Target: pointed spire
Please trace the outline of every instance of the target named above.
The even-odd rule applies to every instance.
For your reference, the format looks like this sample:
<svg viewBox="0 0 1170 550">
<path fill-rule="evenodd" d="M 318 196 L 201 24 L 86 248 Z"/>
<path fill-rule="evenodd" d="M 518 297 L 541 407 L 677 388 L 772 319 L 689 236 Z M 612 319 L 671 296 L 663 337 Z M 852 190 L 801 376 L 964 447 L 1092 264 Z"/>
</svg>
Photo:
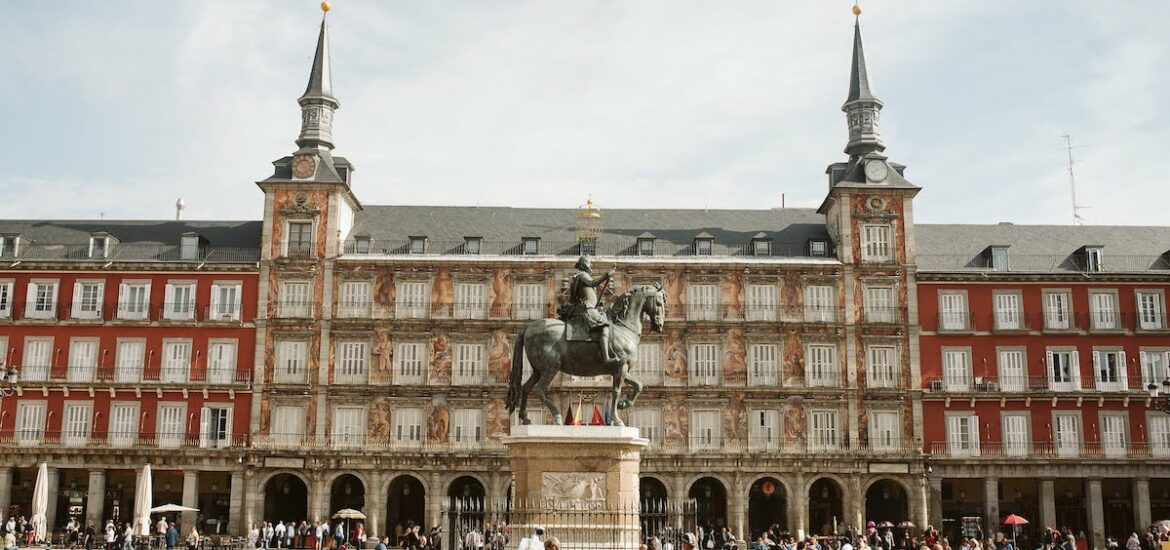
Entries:
<svg viewBox="0 0 1170 550">
<path fill-rule="evenodd" d="M 341 106 L 332 93 L 327 17 L 323 14 L 314 58 L 306 90 L 298 100 L 302 111 L 302 122 L 301 131 L 296 143 L 303 150 L 327 151 L 333 149 L 332 128 L 334 110 Z M 328 2 L 322 2 L 322 10 L 327 13 L 329 9 Z"/>
<path fill-rule="evenodd" d="M 880 112 L 884 104 L 872 94 L 867 70 L 859 21 L 861 12 L 860 6 L 854 4 L 853 11 L 855 18 L 855 27 L 850 78 L 849 94 L 842 108 L 847 116 L 849 139 L 845 151 L 853 159 L 869 153 L 884 151 L 885 145 L 879 131 Z"/>
</svg>

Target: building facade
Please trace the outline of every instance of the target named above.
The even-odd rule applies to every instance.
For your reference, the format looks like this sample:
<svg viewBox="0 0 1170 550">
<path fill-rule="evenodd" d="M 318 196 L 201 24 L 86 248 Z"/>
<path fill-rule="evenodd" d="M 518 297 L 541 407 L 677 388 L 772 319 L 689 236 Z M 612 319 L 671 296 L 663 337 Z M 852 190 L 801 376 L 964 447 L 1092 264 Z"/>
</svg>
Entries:
<svg viewBox="0 0 1170 550">
<path fill-rule="evenodd" d="M 578 255 L 591 254 L 599 271 L 614 267 L 618 293 L 638 284 L 664 284 L 669 309 L 663 333 L 645 334 L 632 372 L 644 389 L 622 419 L 651 441 L 642 461 L 642 500 L 650 505 L 695 503 L 700 523 L 747 535 L 775 525 L 794 532 L 821 533 L 883 520 L 958 528 L 972 516 L 988 528 L 1011 510 L 1043 524 L 1081 526 L 1095 538 L 1166 515 L 1166 476 L 1157 472 L 1170 416 L 1154 411 L 1144 385 L 1165 377 L 1167 341 L 1164 304 L 1170 231 L 1159 228 L 1060 228 L 914 225 L 913 201 L 919 190 L 884 153 L 879 102 L 870 87 L 859 26 L 855 26 L 846 113 L 846 160 L 828 166 L 826 197 L 818 209 L 698 210 L 568 208 L 554 209 L 364 205 L 349 161 L 333 153 L 332 121 L 341 103 L 332 95 L 327 26 L 322 21 L 307 89 L 300 98 L 302 124 L 294 152 L 275 161 L 272 175 L 258 182 L 264 213 L 258 222 L 1 222 L 0 360 L 21 370 L 17 393 L 0 401 L 0 433 L 13 451 L 0 454 L 0 507 L 25 514 L 36 463 L 48 462 L 55 487 L 69 490 L 51 523 L 77 511 L 93 522 L 129 510 L 135 472 L 148 462 L 156 471 L 155 500 L 200 506 L 204 529 L 242 534 L 250 523 L 324 518 L 342 507 L 363 510 L 369 533 L 387 533 L 400 523 L 439 524 L 443 505 L 477 506 L 509 499 L 510 476 L 503 440 L 516 420 L 504 407 L 515 338 L 529 321 L 552 316 Z M 561 375 L 553 384 L 553 400 L 587 420 L 609 391 L 608 381 Z M 1069 245 L 1104 251 L 1135 260 L 1123 269 L 1086 269 Z M 1097 312 L 1112 296 L 1113 325 Z M 1026 261 L 1066 256 L 1040 270 Z M 552 420 L 535 403 L 529 410 L 538 423 Z"/>
</svg>

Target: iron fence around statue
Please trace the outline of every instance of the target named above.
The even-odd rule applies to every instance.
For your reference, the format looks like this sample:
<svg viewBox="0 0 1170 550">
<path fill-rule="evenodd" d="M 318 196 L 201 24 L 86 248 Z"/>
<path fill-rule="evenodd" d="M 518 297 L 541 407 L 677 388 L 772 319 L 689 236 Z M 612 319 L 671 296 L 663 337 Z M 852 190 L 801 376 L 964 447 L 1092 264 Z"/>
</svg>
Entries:
<svg viewBox="0 0 1170 550">
<path fill-rule="evenodd" d="M 541 503 L 486 502 L 473 498 L 451 498 L 441 509 L 441 533 L 438 550 L 515 550 L 523 538 L 532 537 L 537 526 L 543 529 L 542 542 L 554 537 L 559 540 L 561 550 L 602 550 L 637 549 L 639 544 L 645 544 L 652 550 L 670 549 L 681 550 L 684 533 L 695 533 L 697 526 L 697 506 L 693 500 L 678 506 L 664 500 L 645 500 L 638 505 L 619 510 L 589 509 L 585 507 L 548 506 Z"/>
</svg>

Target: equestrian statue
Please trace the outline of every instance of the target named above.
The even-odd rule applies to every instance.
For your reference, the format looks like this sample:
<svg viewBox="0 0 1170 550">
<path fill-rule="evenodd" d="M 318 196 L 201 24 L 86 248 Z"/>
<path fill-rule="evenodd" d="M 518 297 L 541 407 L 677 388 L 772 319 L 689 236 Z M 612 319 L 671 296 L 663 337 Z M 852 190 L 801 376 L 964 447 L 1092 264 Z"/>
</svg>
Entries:
<svg viewBox="0 0 1170 550">
<path fill-rule="evenodd" d="M 648 316 L 653 330 L 661 333 L 666 312 L 665 295 L 662 284 L 636 286 L 615 299 L 611 308 L 604 308 L 604 299 L 615 270 L 596 278 L 592 277 L 592 265 L 588 257 L 582 256 L 576 264 L 577 271 L 569 281 L 563 306 L 558 309 L 558 319 L 535 320 L 527 325 L 515 342 L 506 406 L 510 413 L 518 409 L 520 422 L 528 425 L 527 398 L 532 391 L 553 415 L 556 425 L 564 422 L 559 408 L 548 398 L 547 389 L 559 371 L 576 376 L 610 375 L 612 379 L 612 397 L 608 402 L 610 425 L 624 426 L 616 411 L 633 405 L 643 385 L 629 374 L 635 363 L 642 331 L 642 316 Z M 620 399 L 623 382 L 629 382 L 634 392 L 626 399 Z M 526 381 L 522 380 L 524 356 L 532 367 L 532 374 Z"/>
</svg>

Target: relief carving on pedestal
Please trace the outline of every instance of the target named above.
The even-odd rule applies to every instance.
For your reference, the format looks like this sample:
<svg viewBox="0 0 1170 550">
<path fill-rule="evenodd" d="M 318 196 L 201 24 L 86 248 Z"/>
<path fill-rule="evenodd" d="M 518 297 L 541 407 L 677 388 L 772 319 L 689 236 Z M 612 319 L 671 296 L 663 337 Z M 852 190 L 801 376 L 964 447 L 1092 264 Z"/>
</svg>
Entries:
<svg viewBox="0 0 1170 550">
<path fill-rule="evenodd" d="M 542 477 L 542 487 L 541 496 L 547 508 L 558 510 L 598 510 L 604 508 L 605 502 L 605 481 L 603 473 L 575 473 L 543 472 Z"/>
</svg>

